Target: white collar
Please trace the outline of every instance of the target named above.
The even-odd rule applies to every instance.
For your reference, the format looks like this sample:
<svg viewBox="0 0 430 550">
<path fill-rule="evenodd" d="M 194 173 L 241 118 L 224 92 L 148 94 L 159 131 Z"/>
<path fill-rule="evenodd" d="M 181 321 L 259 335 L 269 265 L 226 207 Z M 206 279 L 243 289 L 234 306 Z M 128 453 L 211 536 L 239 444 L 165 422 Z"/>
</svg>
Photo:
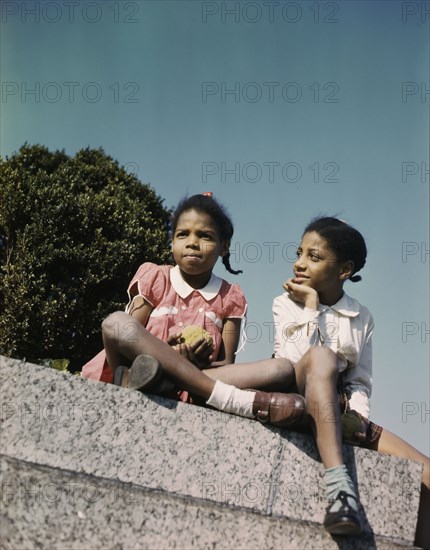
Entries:
<svg viewBox="0 0 430 550">
<path fill-rule="evenodd" d="M 216 297 L 221 287 L 223 280 L 212 273 L 211 277 L 207 285 L 201 289 L 194 289 L 182 278 L 178 264 L 170 270 L 170 280 L 174 289 L 181 298 L 187 298 L 191 293 L 195 291 L 201 294 L 202 297 L 207 301 L 209 301 Z"/>
<path fill-rule="evenodd" d="M 325 307 L 330 307 L 334 310 L 343 315 L 349 317 L 355 317 L 359 315 L 360 309 L 360 305 L 358 301 L 344 293 L 340 300 L 335 304 L 331 306 L 322 306 Z"/>
</svg>

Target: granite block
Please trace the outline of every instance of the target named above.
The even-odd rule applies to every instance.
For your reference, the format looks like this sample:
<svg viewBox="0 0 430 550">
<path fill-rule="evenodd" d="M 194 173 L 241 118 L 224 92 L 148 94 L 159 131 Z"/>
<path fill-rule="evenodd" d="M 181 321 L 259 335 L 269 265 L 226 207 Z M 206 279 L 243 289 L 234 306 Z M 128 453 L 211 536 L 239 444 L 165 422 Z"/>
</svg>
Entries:
<svg viewBox="0 0 430 550">
<path fill-rule="evenodd" d="M 21 364 L 2 357 L 1 370 L 3 451 L 5 455 L 48 466 L 61 468 L 167 491 L 175 494 L 239 505 L 261 511 L 268 510 L 272 473 L 280 449 L 281 441 L 279 432 L 266 430 L 262 425 L 236 416 L 221 414 L 216 411 L 143 394 L 33 365 Z"/>
<path fill-rule="evenodd" d="M 355 447 L 344 445 L 343 452 L 346 464 L 357 489 L 360 499 L 360 510 L 364 531 L 375 535 L 413 541 L 416 527 L 416 516 L 419 504 L 420 484 L 422 473 L 422 464 Z M 315 442 L 311 437 L 296 433 L 283 431 L 284 441 L 283 454 L 278 466 L 276 477 L 276 488 L 272 509 L 273 514 L 299 520 L 312 521 L 322 524 L 327 504 L 325 499 L 324 470 L 319 458 Z"/>
<path fill-rule="evenodd" d="M 196 549 L 210 548 L 224 550 L 282 549 L 287 550 L 309 549 L 330 550 L 410 550 L 414 546 L 370 535 L 359 537 L 333 537 L 315 524 L 262 515 L 245 509 L 219 505 L 211 502 L 186 499 L 160 491 L 144 489 L 131 484 L 116 482 L 54 468 L 39 466 L 4 457 L 0 463 L 0 493 L 1 497 L 0 526 L 2 546 L 5 550 L 30 550 L 44 548 L 63 550 L 111 549 L 115 550 L 148 549 Z"/>
<path fill-rule="evenodd" d="M 290 531 L 311 528 L 326 541 L 327 535 L 321 527 L 326 505 L 323 482 L 323 469 L 312 437 L 261 425 L 257 422 L 182 403 L 87 380 L 73 375 L 5 358 L 0 356 L 1 428 L 1 451 L 6 459 L 48 468 L 53 474 L 59 471 L 86 477 L 97 483 L 112 482 L 124 487 L 131 486 L 145 493 L 145 511 L 152 498 L 180 498 L 190 515 L 176 522 L 175 529 L 181 531 L 183 522 L 188 527 L 194 516 L 221 515 L 228 507 L 229 513 L 251 514 L 257 525 L 251 528 L 247 519 L 243 519 L 246 532 L 258 531 L 255 540 L 269 540 L 278 529 L 285 535 L 282 525 L 289 525 Z M 366 534 L 362 540 L 400 540 L 410 545 L 414 538 L 418 506 L 422 465 L 361 449 L 344 446 L 346 462 L 356 481 L 363 506 L 362 512 Z M 108 499 L 105 514 L 117 518 L 117 504 Z M 286 542 L 276 538 L 277 547 L 287 548 Z M 212 545 L 208 529 L 206 546 Z M 215 547 L 224 547 L 218 538 Z M 132 505 L 126 513 L 134 514 Z M 169 545 L 175 544 L 171 535 Z M 167 523 L 163 530 L 171 529 Z"/>
</svg>

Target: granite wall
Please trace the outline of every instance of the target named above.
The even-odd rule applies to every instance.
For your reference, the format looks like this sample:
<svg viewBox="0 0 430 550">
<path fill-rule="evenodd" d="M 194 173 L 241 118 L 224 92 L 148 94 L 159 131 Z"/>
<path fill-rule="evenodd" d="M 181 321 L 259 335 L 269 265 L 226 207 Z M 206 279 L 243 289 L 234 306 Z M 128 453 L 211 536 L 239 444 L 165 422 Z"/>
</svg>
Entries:
<svg viewBox="0 0 430 550">
<path fill-rule="evenodd" d="M 345 445 L 344 455 L 360 494 L 364 532 L 361 537 L 331 537 L 322 526 L 325 509 L 323 470 L 312 437 L 261 425 L 257 422 L 100 383 L 0 356 L 1 408 L 1 535 L 3 547 L 8 549 L 47 548 L 69 549 L 110 548 L 289 548 L 413 548 L 422 466 L 416 463 Z"/>
</svg>

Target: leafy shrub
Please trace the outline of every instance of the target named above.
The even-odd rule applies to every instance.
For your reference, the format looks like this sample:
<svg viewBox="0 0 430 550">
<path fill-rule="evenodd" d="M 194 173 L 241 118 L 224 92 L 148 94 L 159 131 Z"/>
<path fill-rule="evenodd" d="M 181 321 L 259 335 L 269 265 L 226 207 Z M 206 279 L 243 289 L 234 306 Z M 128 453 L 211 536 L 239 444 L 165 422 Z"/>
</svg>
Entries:
<svg viewBox="0 0 430 550">
<path fill-rule="evenodd" d="M 71 158 L 62 151 L 50 152 L 45 146 L 25 144 L 18 153 L 0 161 L 0 353 L 37 362 L 45 358 L 64 358 L 70 360 L 70 370 L 76 370 L 102 348 L 100 329 L 102 319 L 112 311 L 125 308 L 127 283 L 142 262 L 167 263 L 170 257 L 168 231 L 170 213 L 152 188 L 127 172 L 101 149 L 83 149 Z"/>
</svg>

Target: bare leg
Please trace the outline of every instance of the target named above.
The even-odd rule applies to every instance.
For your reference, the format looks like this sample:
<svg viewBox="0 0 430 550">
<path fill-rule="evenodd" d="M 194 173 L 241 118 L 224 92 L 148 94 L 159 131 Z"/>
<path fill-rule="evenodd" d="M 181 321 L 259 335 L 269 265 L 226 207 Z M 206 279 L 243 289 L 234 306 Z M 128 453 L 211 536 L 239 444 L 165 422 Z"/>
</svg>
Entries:
<svg viewBox="0 0 430 550">
<path fill-rule="evenodd" d="M 115 312 L 104 321 L 102 327 L 103 337 L 108 363 L 114 371 L 117 366 L 130 364 L 138 355 L 144 353 L 154 356 L 162 365 L 167 374 L 185 388 L 190 391 L 207 399 L 211 393 L 216 380 L 244 389 L 248 388 L 275 391 L 285 390 L 295 382 L 295 375 L 291 362 L 285 359 L 271 359 L 236 365 L 229 365 L 201 371 L 168 345 L 152 335 L 134 318 L 122 312 Z"/>
<path fill-rule="evenodd" d="M 213 380 L 204 374 L 195 366 L 167 344 L 149 333 L 138 320 L 122 312 L 115 312 L 104 320 L 102 326 L 103 339 L 108 362 L 113 372 L 121 363 L 125 357 L 130 364 L 139 354 L 149 354 L 156 358 L 170 377 L 175 381 L 179 381 L 187 390 L 200 396 L 207 400 L 210 396 L 215 384 Z"/>
<path fill-rule="evenodd" d="M 337 392 L 338 367 L 336 354 L 327 347 L 311 347 L 294 366 L 298 390 L 305 398 L 306 403 L 307 417 L 314 433 L 319 453 L 325 469 L 324 473 L 326 496 L 329 503 L 324 520 L 324 526 L 331 534 L 350 535 L 359 535 L 362 531 L 361 523 L 358 511 L 358 499 L 354 485 L 345 465 L 342 454 L 342 441 L 339 400 Z"/>
<path fill-rule="evenodd" d="M 243 363 L 234 365 L 230 365 L 204 370 L 205 374 L 214 380 L 219 380 L 225 383 L 230 384 L 242 389 L 250 388 L 270 391 L 287 392 L 293 386 L 295 386 L 295 372 L 290 361 L 286 359 L 277 358 L 248 363 Z"/>
<path fill-rule="evenodd" d="M 208 376 L 169 345 L 149 333 L 139 321 L 122 312 L 115 312 L 103 321 L 102 331 L 107 360 L 110 367 L 114 373 L 118 366 L 130 364 L 138 355 L 145 354 L 153 356 L 162 366 L 167 376 L 181 387 L 203 398 L 213 407 L 228 413 L 236 414 L 250 418 L 257 418 L 275 425 L 284 426 L 297 421 L 304 413 L 304 400 L 298 396 L 282 393 L 266 393 L 262 391 L 247 391 Z M 240 369 L 244 376 L 240 383 L 243 388 L 249 386 L 251 382 L 257 381 L 269 385 L 267 374 L 257 374 L 259 368 L 254 363 L 250 376 L 245 377 L 246 367 Z M 268 375 L 272 376 L 275 370 L 279 377 L 279 371 L 283 369 L 289 370 L 290 366 L 285 360 L 272 360 Z M 231 366 L 226 366 L 226 377 L 230 376 L 232 371 Z"/>
<path fill-rule="evenodd" d="M 338 368 L 336 355 L 327 347 L 312 347 L 294 366 L 297 387 L 300 394 L 304 396 L 306 400 L 307 411 L 312 428 L 315 433 L 316 442 L 323 464 L 326 469 L 344 464 L 342 453 L 342 437 L 340 423 L 340 414 L 338 402 L 337 387 Z"/>
<path fill-rule="evenodd" d="M 424 455 L 401 438 L 384 428 L 380 438 L 371 448 L 380 452 L 387 453 L 394 456 L 420 462 L 424 465 L 421 487 L 420 501 L 419 508 L 415 544 L 420 547 L 425 548 L 430 548 L 430 526 L 429 522 L 430 512 L 430 459 Z"/>
</svg>

